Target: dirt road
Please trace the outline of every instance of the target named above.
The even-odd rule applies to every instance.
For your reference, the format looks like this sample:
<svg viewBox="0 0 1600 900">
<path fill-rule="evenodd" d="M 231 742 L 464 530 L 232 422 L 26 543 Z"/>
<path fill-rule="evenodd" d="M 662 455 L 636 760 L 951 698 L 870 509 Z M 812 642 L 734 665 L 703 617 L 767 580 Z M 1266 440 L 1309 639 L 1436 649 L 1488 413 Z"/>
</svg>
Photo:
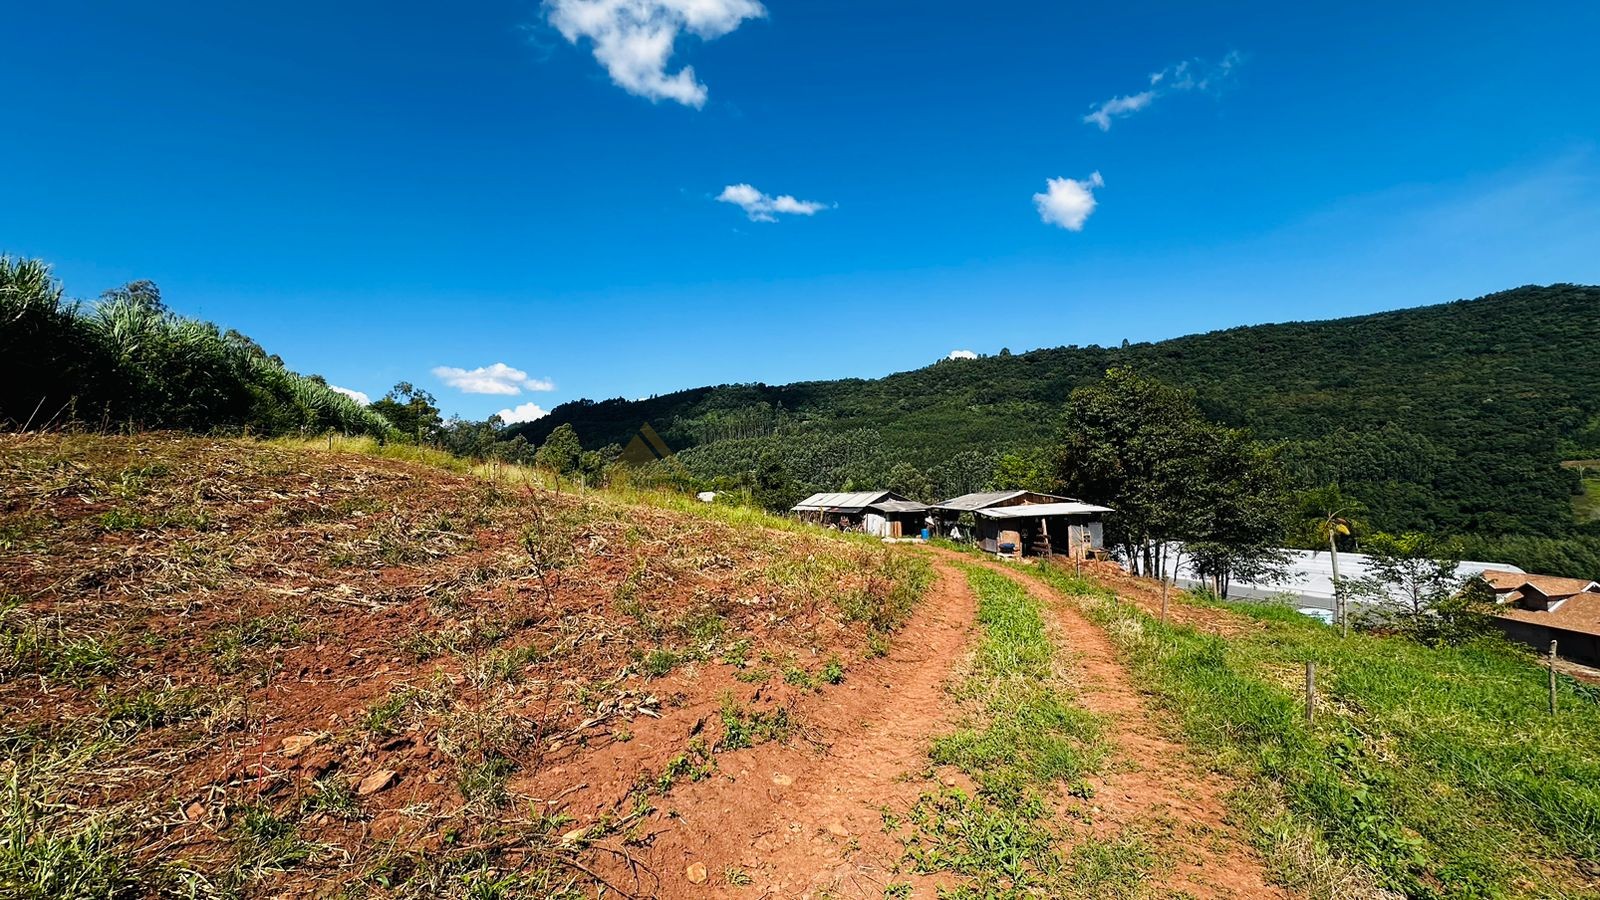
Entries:
<svg viewBox="0 0 1600 900">
<path fill-rule="evenodd" d="M 642 773 L 715 725 L 720 710 L 731 702 L 748 707 L 781 705 L 799 726 L 789 739 L 718 753 L 708 775 L 681 779 L 655 801 L 655 812 L 641 819 L 630 838 L 597 842 L 587 857 L 594 869 L 623 891 L 653 897 L 882 898 L 888 884 L 909 884 L 917 897 L 931 897 L 952 879 L 895 871 L 904 849 L 882 826 L 882 809 L 906 810 L 927 787 L 928 757 L 929 742 L 953 728 L 958 710 L 947 689 L 977 637 L 974 597 L 957 563 L 988 565 L 1025 586 L 1051 610 L 1062 656 L 1081 705 L 1102 717 L 1111 750 L 1106 772 L 1091 779 L 1094 799 L 1070 808 L 1065 832 L 1087 842 L 1130 833 L 1139 835 L 1160 860 L 1138 896 L 1213 898 L 1289 897 L 1270 882 L 1261 861 L 1227 816 L 1227 783 L 1201 767 L 1141 692 L 1107 636 L 1071 603 L 1044 584 L 1003 565 L 934 549 L 937 583 L 885 656 L 852 665 L 843 683 L 817 692 L 743 684 L 712 668 L 688 677 L 677 704 L 659 720 L 638 720 L 631 739 L 595 749 L 538 779 L 546 785 L 582 785 L 555 806 L 583 826 L 617 817 Z"/>
<path fill-rule="evenodd" d="M 1103 716 L 1114 747 L 1112 772 L 1096 778 L 1094 833 L 1105 835 L 1130 827 L 1147 834 L 1170 862 L 1150 896 L 1191 896 L 1199 898 L 1289 897 L 1286 891 L 1269 883 L 1261 860 L 1228 818 L 1225 798 L 1230 786 L 1215 774 L 1203 770 L 1184 745 L 1170 736 L 1172 728 L 1162 723 L 1106 635 L 1065 598 L 1041 582 L 1001 563 L 985 562 L 992 569 L 1003 572 L 1050 606 L 1071 653 L 1071 665 L 1083 707 Z M 973 559 L 936 549 L 944 559 Z"/>
</svg>

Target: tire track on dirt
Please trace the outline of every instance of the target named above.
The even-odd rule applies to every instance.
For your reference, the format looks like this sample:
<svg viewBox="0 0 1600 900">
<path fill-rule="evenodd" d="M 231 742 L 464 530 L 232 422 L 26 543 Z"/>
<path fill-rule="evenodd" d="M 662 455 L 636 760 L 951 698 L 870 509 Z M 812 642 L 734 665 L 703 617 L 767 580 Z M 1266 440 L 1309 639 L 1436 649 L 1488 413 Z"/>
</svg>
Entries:
<svg viewBox="0 0 1600 900">
<path fill-rule="evenodd" d="M 1288 898 L 1292 895 L 1270 881 L 1262 860 L 1229 818 L 1225 798 L 1230 786 L 1222 777 L 1202 769 L 1187 746 L 1165 736 L 1168 731 L 1157 719 L 1110 639 L 1068 600 L 1048 586 L 1001 563 L 975 560 L 949 550 L 933 550 L 941 559 L 981 564 L 1008 576 L 1048 605 L 1069 645 L 1065 648 L 1083 707 L 1104 717 L 1107 739 L 1114 745 L 1112 771 L 1089 780 L 1095 788 L 1090 825 L 1097 837 L 1108 837 L 1128 827 L 1145 835 L 1167 861 L 1152 896 L 1191 896 L 1197 898 Z"/>
</svg>

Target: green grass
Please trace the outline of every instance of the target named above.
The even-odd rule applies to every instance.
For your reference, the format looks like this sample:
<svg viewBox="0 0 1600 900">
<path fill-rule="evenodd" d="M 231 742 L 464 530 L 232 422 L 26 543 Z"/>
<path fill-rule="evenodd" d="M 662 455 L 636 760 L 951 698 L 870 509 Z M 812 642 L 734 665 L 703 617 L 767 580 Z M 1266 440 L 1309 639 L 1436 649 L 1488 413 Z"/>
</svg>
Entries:
<svg viewBox="0 0 1600 900">
<path fill-rule="evenodd" d="M 47 676 L 80 683 L 91 677 L 116 674 L 123 661 L 112 643 L 98 636 L 72 636 L 60 627 L 26 614 L 15 599 L 0 603 L 0 682 L 26 675 Z"/>
<path fill-rule="evenodd" d="M 1600 897 L 1584 868 L 1600 865 L 1600 707 L 1571 684 L 1561 685 L 1558 717 L 1548 715 L 1545 674 L 1522 652 L 1496 639 L 1436 650 L 1401 638 L 1358 634 L 1341 641 L 1336 631 L 1283 607 L 1257 604 L 1223 604 L 1253 626 L 1227 639 L 1182 626 L 1163 624 L 1084 579 L 1045 565 L 1034 571 L 1077 601 L 1117 641 L 1145 685 L 1170 709 L 1191 743 L 1218 767 L 1247 783 L 1235 798 L 1284 879 L 1318 895 L 1313 868 L 1293 861 L 1318 857 L 1406 896 L 1427 898 Z M 1316 661 L 1322 705 L 1312 726 L 1304 723 L 1304 663 Z M 1309 837 L 1314 847 L 1286 846 Z"/>
<path fill-rule="evenodd" d="M 50 808 L 22 784 L 19 768 L 13 764 L 4 789 L 6 794 L 0 809 L 0 895 L 19 900 L 57 900 L 61 898 L 116 898 L 137 896 L 144 878 L 125 853 L 116 848 L 117 838 L 111 825 L 101 817 L 63 816 Z"/>
<path fill-rule="evenodd" d="M 965 877 L 964 884 L 946 895 L 953 898 L 1016 898 L 1034 896 L 1077 896 L 1079 862 L 1063 857 L 1058 848 L 1065 836 L 1055 824 L 1054 805 L 1067 794 L 1087 794 L 1083 778 L 1101 768 L 1107 756 L 1098 719 L 1075 704 L 1072 693 L 1057 672 L 1057 653 L 1039 601 L 1011 579 L 984 568 L 966 567 L 967 577 L 978 598 L 978 620 L 984 631 L 971 669 L 953 690 L 964 712 L 961 728 L 935 741 L 929 757 L 936 764 L 956 767 L 978 785 L 974 795 L 955 788 L 924 794 L 904 819 L 887 822 L 891 830 L 902 831 L 909 861 L 920 873 L 949 872 Z"/>
</svg>

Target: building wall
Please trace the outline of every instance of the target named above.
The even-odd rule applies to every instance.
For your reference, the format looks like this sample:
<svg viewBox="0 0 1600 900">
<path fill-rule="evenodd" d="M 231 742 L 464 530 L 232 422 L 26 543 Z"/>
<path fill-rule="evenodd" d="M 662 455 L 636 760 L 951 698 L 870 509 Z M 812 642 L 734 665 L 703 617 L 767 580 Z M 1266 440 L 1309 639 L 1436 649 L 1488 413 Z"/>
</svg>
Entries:
<svg viewBox="0 0 1600 900">
<path fill-rule="evenodd" d="M 1495 623 L 1509 639 L 1529 646 L 1539 653 L 1548 653 L 1550 640 L 1556 640 L 1558 656 L 1585 665 L 1600 667 L 1600 635 L 1596 635 L 1562 629 L 1496 616 Z"/>
</svg>

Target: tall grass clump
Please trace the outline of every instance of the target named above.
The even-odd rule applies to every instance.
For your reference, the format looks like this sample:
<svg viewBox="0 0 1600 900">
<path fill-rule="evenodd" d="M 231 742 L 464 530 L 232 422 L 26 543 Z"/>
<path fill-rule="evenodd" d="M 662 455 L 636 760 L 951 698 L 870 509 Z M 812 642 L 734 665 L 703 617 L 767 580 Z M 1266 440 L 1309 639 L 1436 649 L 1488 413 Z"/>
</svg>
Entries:
<svg viewBox="0 0 1600 900">
<path fill-rule="evenodd" d="M 1555 717 L 1548 711 L 1547 676 L 1525 653 L 1497 638 L 1435 648 L 1398 637 L 1362 634 L 1341 639 L 1337 631 L 1279 605 L 1216 604 L 1249 625 L 1223 636 L 1176 624 L 1164 624 L 1092 583 L 1048 565 L 1035 573 L 1079 602 L 1107 630 L 1196 746 L 1248 786 L 1237 795 L 1274 860 L 1332 859 L 1350 880 L 1369 879 L 1379 891 L 1424 898 L 1597 896 L 1600 867 L 1600 707 L 1574 683 L 1561 684 Z M 1310 865 L 1289 865 L 1283 875 L 1314 895 L 1335 896 L 1349 892 L 1314 883 Z M 1305 720 L 1304 665 L 1317 664 L 1319 699 L 1313 724 Z M 1314 846 L 1284 846 L 1309 837 Z"/>
<path fill-rule="evenodd" d="M 109 292 L 89 308 L 64 298 L 61 286 L 41 261 L 0 256 L 0 424 L 37 427 L 75 423 L 96 427 L 170 428 L 204 432 L 250 429 L 267 435 L 309 430 L 384 435 L 392 430 L 382 416 L 332 389 L 324 382 L 289 371 L 279 359 L 242 334 L 170 312 L 153 283 L 139 281 Z"/>
</svg>

